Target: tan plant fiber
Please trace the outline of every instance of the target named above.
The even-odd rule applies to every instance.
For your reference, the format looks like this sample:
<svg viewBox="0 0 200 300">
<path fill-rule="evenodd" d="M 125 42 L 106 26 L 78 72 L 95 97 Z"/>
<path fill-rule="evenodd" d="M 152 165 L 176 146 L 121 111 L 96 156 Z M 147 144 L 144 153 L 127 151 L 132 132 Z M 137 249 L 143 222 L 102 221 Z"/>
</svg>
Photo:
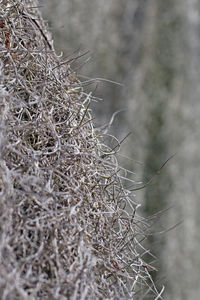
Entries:
<svg viewBox="0 0 200 300">
<path fill-rule="evenodd" d="M 123 187 L 119 167 L 114 151 L 103 143 L 103 134 L 93 128 L 89 105 L 93 98 L 92 94 L 84 92 L 83 85 L 78 79 L 71 66 L 75 58 L 64 61 L 55 54 L 51 39 L 37 8 L 37 2 L 24 0 L 2 0 L 0 4 L 0 173 L 0 300 L 32 299 L 144 299 L 146 293 L 149 299 L 162 299 L 161 294 L 157 291 L 149 273 L 152 267 L 144 263 L 143 256 L 147 252 L 141 244 L 149 228 L 144 219 L 137 216 L 136 210 L 137 206 L 130 192 Z"/>
</svg>

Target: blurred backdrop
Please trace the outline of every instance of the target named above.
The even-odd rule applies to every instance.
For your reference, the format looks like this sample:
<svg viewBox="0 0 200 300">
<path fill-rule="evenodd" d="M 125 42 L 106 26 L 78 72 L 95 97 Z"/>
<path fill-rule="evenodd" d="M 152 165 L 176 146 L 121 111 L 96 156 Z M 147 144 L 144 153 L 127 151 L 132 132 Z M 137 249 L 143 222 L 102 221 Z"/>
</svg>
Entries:
<svg viewBox="0 0 200 300">
<path fill-rule="evenodd" d="M 87 53 L 79 58 L 79 63 L 74 67 L 80 75 L 80 79 L 85 83 L 85 88 L 93 92 L 98 99 L 93 105 L 96 127 L 109 122 L 114 113 L 119 111 L 115 117 L 110 131 L 120 140 L 128 133 L 132 133 L 122 144 L 119 159 L 122 165 L 133 172 L 130 176 L 133 180 L 147 182 L 154 177 L 147 187 L 136 192 L 136 200 L 144 205 L 140 212 L 148 216 L 168 208 L 152 227 L 152 231 L 157 233 L 148 238 L 149 247 L 159 259 L 159 270 L 155 279 L 165 284 L 165 300 L 198 300 L 200 293 L 200 186 L 199 182 L 200 174 L 200 34 L 200 0 L 87 0 L 41 0 L 43 17 L 47 20 L 55 41 L 55 45 L 58 54 L 62 53 L 67 59 Z M 180 221 L 184 221 L 172 230 L 162 233 Z M 165 161 L 174 154 L 176 155 L 161 169 Z M 91 84 L 88 78 L 99 78 L 96 82 Z M 108 83 L 109 79 L 123 85 Z"/>
</svg>

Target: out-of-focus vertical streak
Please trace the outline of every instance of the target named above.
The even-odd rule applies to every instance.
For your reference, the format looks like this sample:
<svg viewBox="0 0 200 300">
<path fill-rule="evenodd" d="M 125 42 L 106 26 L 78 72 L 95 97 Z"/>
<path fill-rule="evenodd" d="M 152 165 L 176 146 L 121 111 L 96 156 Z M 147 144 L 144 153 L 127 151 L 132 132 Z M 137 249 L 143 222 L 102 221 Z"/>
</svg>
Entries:
<svg viewBox="0 0 200 300">
<path fill-rule="evenodd" d="M 164 259 L 167 273 L 168 280 L 167 299 L 187 300 L 188 299 L 195 300 L 199 298 L 200 290 L 199 284 L 200 280 L 200 259 L 199 254 L 200 238 L 199 234 L 200 220 L 199 215 L 200 209 L 199 200 L 200 188 L 199 184 L 200 164 L 199 165 L 200 157 L 199 147 L 200 135 L 200 100 L 200 87 L 199 83 L 200 77 L 200 8 L 200 4 L 198 0 L 186 0 L 184 1 L 177 1 L 182 17 L 183 22 L 181 35 L 182 41 L 182 48 L 179 48 L 178 58 L 181 65 L 182 74 L 176 79 L 175 93 L 166 116 L 166 127 L 168 132 L 169 150 L 177 152 L 176 157 L 168 167 L 173 183 L 169 192 L 169 199 L 171 204 L 175 204 L 175 206 L 170 212 L 168 220 L 168 224 L 175 222 L 179 219 L 183 219 L 183 223 L 176 229 L 172 231 L 167 235 Z"/>
</svg>

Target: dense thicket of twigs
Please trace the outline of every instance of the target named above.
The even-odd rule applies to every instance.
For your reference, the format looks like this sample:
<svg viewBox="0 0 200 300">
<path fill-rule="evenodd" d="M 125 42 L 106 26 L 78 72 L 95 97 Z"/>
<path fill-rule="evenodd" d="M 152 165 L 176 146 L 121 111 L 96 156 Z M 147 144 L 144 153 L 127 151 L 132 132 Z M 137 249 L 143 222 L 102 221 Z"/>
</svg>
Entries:
<svg viewBox="0 0 200 300">
<path fill-rule="evenodd" d="M 0 35 L 0 162 L 0 292 L 2 300 L 13 299 L 136 299 L 148 293 L 148 299 L 158 299 L 159 295 L 149 273 L 152 267 L 144 263 L 143 256 L 147 252 L 141 244 L 148 227 L 144 220 L 138 217 L 135 211 L 137 206 L 132 199 L 129 191 L 123 188 L 120 177 L 120 170 L 113 151 L 104 145 L 102 136 L 93 129 L 89 105 L 93 98 L 91 94 L 86 94 L 71 67 L 73 57 L 64 62 L 56 56 L 48 33 L 36 7 L 37 2 L 24 0 L 1 0 Z"/>
</svg>

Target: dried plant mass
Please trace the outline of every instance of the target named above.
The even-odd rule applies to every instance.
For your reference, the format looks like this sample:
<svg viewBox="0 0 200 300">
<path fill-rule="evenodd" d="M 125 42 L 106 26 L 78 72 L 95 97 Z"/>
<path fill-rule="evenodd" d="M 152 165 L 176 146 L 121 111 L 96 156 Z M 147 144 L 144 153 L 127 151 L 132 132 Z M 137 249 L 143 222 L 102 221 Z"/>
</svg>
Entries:
<svg viewBox="0 0 200 300">
<path fill-rule="evenodd" d="M 92 94 L 86 94 L 80 81 L 73 71 L 72 60 L 64 64 L 62 59 L 55 54 L 51 38 L 37 8 L 38 2 L 23 0 L 2 0 L 0 4 L 1 8 L 0 27 L 0 130 L 0 292 L 2 300 L 30 299 L 142 299 L 148 293 L 148 299 L 162 299 L 153 282 L 149 273 L 154 268 L 143 261 L 143 256 L 147 252 L 141 244 L 148 230 L 148 225 L 143 218 L 138 216 L 136 210 L 137 206 L 131 193 L 124 188 L 120 176 L 120 169 L 114 151 L 104 144 L 103 132 L 94 130 L 89 106 L 92 99 Z"/>
</svg>

